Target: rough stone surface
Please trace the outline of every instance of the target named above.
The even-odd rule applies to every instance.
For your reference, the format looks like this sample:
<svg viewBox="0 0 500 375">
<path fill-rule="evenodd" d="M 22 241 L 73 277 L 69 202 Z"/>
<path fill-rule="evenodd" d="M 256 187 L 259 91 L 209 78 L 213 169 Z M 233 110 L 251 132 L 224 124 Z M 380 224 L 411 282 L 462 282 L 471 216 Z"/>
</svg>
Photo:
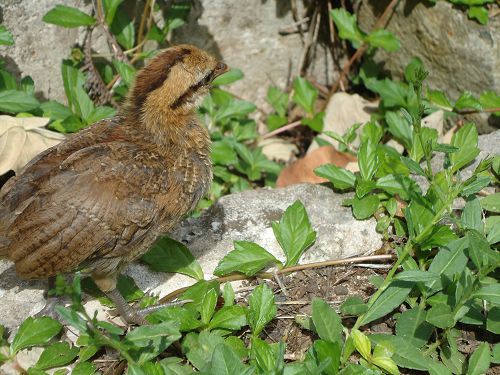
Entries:
<svg viewBox="0 0 500 375">
<path fill-rule="evenodd" d="M 69 56 L 71 47 L 78 41 L 80 29 L 68 29 L 49 24 L 42 21 L 42 17 L 57 4 L 63 3 L 68 6 L 83 7 L 85 2 L 74 0 L 69 0 L 62 2 L 58 0 L 46 0 L 42 1 L 34 0 L 2 0 L 0 4 L 0 19 L 7 29 L 13 33 L 15 44 L 11 46 L 0 46 L 0 58 L 5 59 L 7 69 L 19 79 L 28 75 L 32 77 L 35 83 L 35 89 L 39 98 L 48 98 L 58 100 L 62 102 L 66 102 L 61 75 L 61 60 Z"/>
<path fill-rule="evenodd" d="M 302 201 L 309 215 L 312 226 L 317 232 L 317 241 L 304 255 L 300 262 L 307 263 L 348 257 L 371 253 L 381 247 L 382 237 L 375 230 L 375 220 L 356 221 L 352 216 L 350 208 L 342 207 L 341 203 L 348 195 L 336 194 L 328 187 L 304 184 L 281 189 L 262 189 L 225 196 L 199 218 L 186 220 L 172 233 L 172 237 L 187 244 L 190 249 L 201 265 L 207 278 L 213 277 L 212 272 L 221 258 L 233 249 L 233 240 L 245 240 L 255 242 L 272 252 L 277 258 L 284 260 L 283 253 L 274 237 L 270 222 L 279 220 L 286 208 L 298 199 Z M 47 283 L 40 281 L 22 281 L 17 278 L 12 263 L 0 260 L 0 323 L 8 327 L 15 327 L 24 319 L 40 310 L 45 303 L 43 295 Z M 134 278 L 140 289 L 164 295 L 183 286 L 190 285 L 194 282 L 186 276 L 152 272 L 144 264 L 134 263 L 128 269 L 126 273 Z M 86 307 L 91 311 L 101 308 L 97 301 L 91 301 Z"/>
<path fill-rule="evenodd" d="M 397 36 L 401 43 L 401 48 L 398 52 L 388 53 L 379 48 L 375 55 L 376 62 L 385 62 L 384 68 L 390 71 L 394 77 L 402 78 L 405 67 L 413 56 L 419 57 L 430 72 L 426 84 L 435 89 L 445 90 L 451 99 L 455 100 L 466 90 L 478 95 L 485 90 L 500 91 L 500 17 L 491 17 L 487 25 L 481 25 L 477 21 L 468 19 L 466 11 L 453 6 L 449 1 L 439 1 L 433 6 L 423 1 L 408 0 L 400 2 L 386 27 Z M 357 11 L 360 27 L 366 31 L 370 31 L 378 18 L 386 7 L 390 0 L 358 0 Z M 478 123 L 480 133 L 488 132 L 500 126 L 499 117 L 474 116 L 474 120 Z"/>
<path fill-rule="evenodd" d="M 176 30 L 173 37 L 174 42 L 192 43 L 211 52 L 225 61 L 229 66 L 241 69 L 245 75 L 244 79 L 231 85 L 231 90 L 246 99 L 262 105 L 269 86 L 276 85 L 282 89 L 286 87 L 288 79 L 296 75 L 303 48 L 299 33 L 281 36 L 278 30 L 291 26 L 294 22 L 288 1 L 273 1 L 251 0 L 242 1 L 224 0 L 196 0 L 187 25 Z M 315 61 L 310 74 L 323 84 L 331 84 L 334 79 L 332 75 L 334 71 L 330 53 L 326 48 L 319 46 L 315 52 Z"/>
</svg>

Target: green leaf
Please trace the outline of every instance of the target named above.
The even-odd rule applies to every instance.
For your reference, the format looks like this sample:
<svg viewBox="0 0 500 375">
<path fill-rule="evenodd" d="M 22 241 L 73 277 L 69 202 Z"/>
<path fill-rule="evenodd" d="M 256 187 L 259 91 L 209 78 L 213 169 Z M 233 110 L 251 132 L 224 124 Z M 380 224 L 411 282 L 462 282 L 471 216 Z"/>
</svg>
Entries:
<svg viewBox="0 0 500 375">
<path fill-rule="evenodd" d="M 478 298 L 485 301 L 491 302 L 491 303 L 496 305 L 500 305 L 500 284 L 498 283 L 494 283 L 496 284 L 492 284 L 484 286 L 480 288 L 476 292 L 472 293 L 474 298 Z"/>
<path fill-rule="evenodd" d="M 273 108 L 277 113 L 279 118 L 283 118 L 286 124 L 287 119 L 285 118 L 288 106 L 288 94 L 274 86 L 270 86 L 267 93 L 266 100 Z"/>
<path fill-rule="evenodd" d="M 57 313 L 61 316 L 63 320 L 79 330 L 81 334 L 87 331 L 87 324 L 86 320 L 81 317 L 79 313 L 72 309 L 62 306 L 56 306 L 55 309 Z"/>
<path fill-rule="evenodd" d="M 496 213 L 500 213 L 500 193 L 496 193 L 487 196 L 481 199 L 480 202 L 483 209 L 487 211 Z"/>
<path fill-rule="evenodd" d="M 404 72 L 405 80 L 410 83 L 418 81 L 419 71 L 425 70 L 424 64 L 423 64 L 422 60 L 418 57 L 412 57 L 410 61 L 406 66 Z"/>
<path fill-rule="evenodd" d="M 437 280 L 439 277 L 439 275 L 435 273 L 427 271 L 415 270 L 407 270 L 409 271 L 404 271 L 397 274 L 394 278 L 395 280 L 399 280 L 415 282 L 424 282 Z"/>
<path fill-rule="evenodd" d="M 96 19 L 83 12 L 76 8 L 63 5 L 57 5 L 42 17 L 42 21 L 60 26 L 69 28 L 73 28 L 81 26 L 91 26 L 96 23 Z"/>
<path fill-rule="evenodd" d="M 71 373 L 73 375 L 93 375 L 96 373 L 96 369 L 94 364 L 87 362 L 80 362 L 76 364 Z"/>
<path fill-rule="evenodd" d="M 387 79 L 382 80 L 378 80 L 372 79 L 365 80 L 365 84 L 367 88 L 379 94 L 383 102 L 386 107 L 404 107 L 407 105 L 406 98 L 408 90 L 408 86 L 401 82 L 397 82 L 386 78 Z"/>
<path fill-rule="evenodd" d="M 113 65 L 119 74 L 120 74 L 121 78 L 126 85 L 127 87 L 131 87 L 134 81 L 136 70 L 133 66 L 126 63 L 122 61 L 116 60 L 118 59 L 113 59 Z"/>
<path fill-rule="evenodd" d="M 43 351 L 38 360 L 35 366 L 36 368 L 44 370 L 56 367 L 60 367 L 68 364 L 74 360 L 77 356 L 79 351 L 78 347 L 70 347 L 67 342 L 57 342 L 52 345 L 48 347 Z"/>
<path fill-rule="evenodd" d="M 476 196 L 471 196 L 466 199 L 466 203 L 461 216 L 461 220 L 464 226 L 469 229 L 473 229 L 478 231 L 482 231 L 483 226 L 482 219 L 482 213 L 481 206 L 479 200 Z"/>
<path fill-rule="evenodd" d="M 105 13 L 105 20 L 107 24 L 107 25 L 111 25 L 114 19 L 117 10 L 119 6 L 122 2 L 124 0 L 104 0 L 103 2 Z"/>
<path fill-rule="evenodd" d="M 48 317 L 42 317 L 33 319 L 32 317 L 28 317 L 21 325 L 11 344 L 11 352 L 15 354 L 20 350 L 28 347 L 46 344 L 51 339 L 60 332 L 62 325 L 57 321 Z"/>
<path fill-rule="evenodd" d="M 376 145 L 368 142 L 362 144 L 358 152 L 358 162 L 360 170 L 361 177 L 366 181 L 370 181 L 373 176 L 376 172 L 379 166 L 378 160 L 377 149 Z"/>
<path fill-rule="evenodd" d="M 120 11 L 116 13 L 112 23 L 110 27 L 111 32 L 115 35 L 118 42 L 127 50 L 133 48 L 135 40 L 135 34 L 134 21 L 130 19 L 126 12 L 120 12 Z"/>
<path fill-rule="evenodd" d="M 38 108 L 40 104 L 36 98 L 32 95 L 20 90 L 4 90 L 0 92 L 0 112 L 14 113 L 23 112 L 27 112 Z"/>
<path fill-rule="evenodd" d="M 14 43 L 14 39 L 12 34 L 5 26 L 0 24 L 0 45 L 13 45 Z"/>
<path fill-rule="evenodd" d="M 488 343 L 482 342 L 470 357 L 468 362 L 467 375 L 478 375 L 486 373 L 490 366 L 490 358 L 491 354 L 490 349 Z"/>
<path fill-rule="evenodd" d="M 237 305 L 233 305 L 231 306 L 224 306 L 214 314 L 208 326 L 210 330 L 217 328 L 232 330 L 238 330 L 247 325 L 246 314 L 246 310 L 244 307 Z"/>
<path fill-rule="evenodd" d="M 320 364 L 328 361 L 331 363 L 321 372 L 327 375 L 335 375 L 339 373 L 340 360 L 341 354 L 341 347 L 339 343 L 333 343 L 329 341 L 319 340 L 315 340 L 313 344 L 314 351 L 317 359 Z"/>
<path fill-rule="evenodd" d="M 87 119 L 87 124 L 92 124 L 97 122 L 103 119 L 112 117 L 116 114 L 116 110 L 114 108 L 107 106 L 99 106 L 101 107 L 97 107 L 92 111 Z"/>
<path fill-rule="evenodd" d="M 481 105 L 484 109 L 487 109 L 500 108 L 500 95 L 499 95 L 493 91 L 484 91 L 480 96 L 479 100 Z M 500 116 L 500 111 L 498 111 L 493 113 L 497 116 Z"/>
<path fill-rule="evenodd" d="M 238 162 L 238 158 L 236 153 L 229 143 L 224 140 L 220 141 L 216 141 L 212 143 L 212 147 L 211 155 L 212 159 L 215 164 L 226 165 L 233 165 Z"/>
<path fill-rule="evenodd" d="M 425 345 L 431 336 L 433 330 L 432 326 L 428 323 L 426 321 L 427 312 L 422 308 L 417 306 L 402 313 L 397 320 L 396 329 L 396 335 L 406 340 L 410 341 L 411 344 L 419 348 Z"/>
<path fill-rule="evenodd" d="M 380 47 L 384 49 L 389 52 L 393 52 L 399 50 L 401 45 L 399 41 L 392 32 L 386 29 L 378 29 L 368 34 L 367 39 L 366 39 L 369 44 L 374 47 Z"/>
<path fill-rule="evenodd" d="M 342 314 L 346 315 L 350 315 L 357 316 L 365 313 L 366 312 L 368 307 L 359 296 L 351 296 L 353 297 L 349 297 L 342 303 L 341 308 L 341 310 Z"/>
<path fill-rule="evenodd" d="M 292 205 L 287 208 L 279 222 L 273 222 L 272 226 L 274 234 L 281 247 L 285 253 L 287 259 L 285 267 L 288 267 L 297 264 L 304 251 L 312 245 L 316 239 L 316 233 L 312 228 L 306 211 L 302 203 L 297 200 Z"/>
<path fill-rule="evenodd" d="M 406 119 L 400 112 L 394 111 L 387 111 L 385 115 L 385 119 L 387 123 L 389 131 L 395 137 L 402 143 L 408 151 L 411 147 L 413 135 L 412 129 L 410 125 Z"/>
<path fill-rule="evenodd" d="M 340 38 L 344 39 L 348 39 L 356 45 L 360 44 L 364 39 L 364 34 L 359 28 L 357 22 L 356 16 L 350 13 L 344 9 L 332 9 L 330 14 L 339 32 Z"/>
<path fill-rule="evenodd" d="M 444 329 L 449 328 L 454 326 L 455 322 L 452 312 L 451 307 L 447 305 L 443 304 L 437 304 L 427 311 L 426 321 L 436 327 Z"/>
<path fill-rule="evenodd" d="M 260 271 L 270 263 L 281 264 L 273 255 L 263 248 L 255 243 L 244 241 L 235 241 L 234 243 L 235 249 L 226 255 L 219 263 L 213 273 L 218 276 L 222 276 L 234 272 L 240 272 L 250 277 Z"/>
<path fill-rule="evenodd" d="M 224 300 L 224 306 L 230 306 L 234 305 L 235 293 L 233 288 L 230 282 L 226 282 L 224 285 L 223 291 L 222 295 Z"/>
<path fill-rule="evenodd" d="M 232 69 L 225 73 L 219 76 L 212 81 L 213 86 L 227 85 L 242 79 L 244 78 L 244 74 L 241 70 L 236 68 L 232 68 Z"/>
<path fill-rule="evenodd" d="M 153 270 L 163 272 L 174 272 L 181 273 L 201 281 L 204 277 L 204 273 L 199 264 L 185 245 L 168 237 L 161 237 L 146 254 L 142 256 L 141 260 L 147 263 Z"/>
<path fill-rule="evenodd" d="M 272 114 L 267 117 L 266 121 L 268 128 L 269 132 L 277 129 L 287 124 L 288 121 L 286 117 L 275 114 Z"/>
<path fill-rule="evenodd" d="M 315 169 L 314 173 L 319 176 L 328 179 L 332 183 L 335 188 L 342 190 L 350 188 L 353 188 L 356 180 L 354 173 L 343 168 L 338 167 L 332 164 L 325 164 Z"/>
<path fill-rule="evenodd" d="M 308 126 L 312 130 L 316 132 L 321 132 L 323 129 L 325 112 L 319 112 L 315 114 L 313 118 L 302 118 L 301 122 L 303 123 L 301 124 Z"/>
<path fill-rule="evenodd" d="M 451 111 L 453 110 L 453 106 L 448 98 L 444 92 L 437 90 L 435 90 L 427 89 L 427 100 L 438 107 L 442 109 L 447 111 Z"/>
<path fill-rule="evenodd" d="M 316 100 L 318 94 L 318 90 L 308 81 L 302 77 L 298 77 L 293 81 L 294 90 L 294 94 L 292 100 L 301 107 L 305 111 L 312 116 L 314 113 L 314 104 Z"/>
<path fill-rule="evenodd" d="M 206 368 L 209 364 L 215 349 L 219 344 L 223 344 L 224 342 L 223 338 L 218 334 L 214 332 L 202 331 L 200 334 L 193 332 L 188 333 L 182 341 L 182 350 L 191 364 L 199 370 Z"/>
<path fill-rule="evenodd" d="M 476 20 L 483 25 L 487 25 L 489 17 L 488 9 L 484 7 L 477 6 L 473 6 L 468 9 L 468 17 Z"/>
<path fill-rule="evenodd" d="M 451 145 L 459 148 L 459 151 L 456 152 L 449 155 L 449 158 L 452 165 L 452 172 L 455 172 L 470 163 L 476 158 L 480 151 L 477 146 L 478 142 L 478 137 L 477 130 L 474 124 L 468 123 L 457 131 L 452 138 Z"/>
<path fill-rule="evenodd" d="M 474 176 L 472 177 L 466 181 L 466 184 L 460 194 L 460 195 L 465 197 L 466 196 L 473 195 L 479 193 L 482 189 L 486 187 L 490 184 L 492 180 L 490 176 Z M 469 180 L 473 180 L 470 183 Z"/>
<path fill-rule="evenodd" d="M 370 359 L 371 357 L 371 343 L 367 336 L 363 334 L 363 333 L 356 329 L 351 330 L 351 335 L 353 339 L 354 345 L 356 349 L 361 355 L 362 357 L 366 359 Z"/>
<path fill-rule="evenodd" d="M 186 299 L 193 300 L 193 304 L 198 307 L 203 301 L 204 296 L 207 294 L 210 289 L 215 289 L 219 294 L 219 289 L 220 285 L 217 281 L 209 281 L 201 280 L 196 283 L 187 289 L 182 295 L 182 299 Z"/>
<path fill-rule="evenodd" d="M 10 73 L 0 68 L 0 90 L 16 90 L 17 92 L 18 87 L 17 83 L 13 75 Z M 28 92 L 28 94 L 34 94 Z M 21 90 L 25 92 L 27 91 L 23 90 Z"/>
<path fill-rule="evenodd" d="M 262 284 L 257 287 L 254 290 L 250 295 L 248 299 L 249 307 L 247 311 L 247 320 L 254 336 L 258 336 L 262 331 L 267 323 L 271 321 L 276 316 L 277 310 L 275 303 L 274 295 L 271 289 L 266 284 Z"/>
<path fill-rule="evenodd" d="M 199 308 L 201 321 L 204 326 L 208 325 L 214 313 L 217 302 L 218 296 L 218 291 L 214 290 L 215 289 L 210 289 L 204 296 L 203 300 Z"/>
<path fill-rule="evenodd" d="M 315 330 L 321 339 L 342 345 L 343 341 L 342 335 L 343 329 L 341 320 L 338 314 L 324 301 L 318 298 L 313 298 L 312 305 L 312 318 Z"/>
<path fill-rule="evenodd" d="M 212 357 L 210 365 L 210 374 L 225 375 L 232 375 L 237 374 L 244 375 L 248 375 L 250 374 L 242 363 L 240 359 L 234 351 L 228 346 L 224 344 L 220 344 L 215 347 Z"/>
<path fill-rule="evenodd" d="M 380 202 L 378 196 L 373 194 L 369 194 L 360 199 L 356 196 L 354 197 L 352 205 L 353 213 L 357 220 L 362 220 L 366 219 L 370 217 L 375 213 L 379 206 Z"/>
<path fill-rule="evenodd" d="M 167 321 L 157 324 L 148 326 L 148 325 L 137 327 L 132 330 L 125 335 L 124 343 L 131 346 L 129 352 L 136 361 L 141 364 L 157 356 L 173 343 L 181 338 L 181 334 L 179 331 L 179 322 L 173 321 Z"/>
<path fill-rule="evenodd" d="M 364 325 L 377 319 L 389 313 L 401 304 L 406 298 L 412 289 L 413 283 L 402 281 L 394 281 L 384 290 L 373 304 L 369 308 L 366 314 L 363 315 L 361 319 L 361 325 Z"/>
<path fill-rule="evenodd" d="M 496 306 L 494 306 L 489 310 L 486 322 L 486 329 L 491 332 L 495 334 L 500 334 L 500 307 Z M 483 316 L 480 312 L 480 316 L 483 317 Z"/>
<path fill-rule="evenodd" d="M 455 103 L 454 109 L 458 110 L 469 109 L 473 109 L 481 111 L 482 107 L 478 99 L 475 98 L 472 94 L 472 93 L 465 91 L 459 98 Z"/>
</svg>

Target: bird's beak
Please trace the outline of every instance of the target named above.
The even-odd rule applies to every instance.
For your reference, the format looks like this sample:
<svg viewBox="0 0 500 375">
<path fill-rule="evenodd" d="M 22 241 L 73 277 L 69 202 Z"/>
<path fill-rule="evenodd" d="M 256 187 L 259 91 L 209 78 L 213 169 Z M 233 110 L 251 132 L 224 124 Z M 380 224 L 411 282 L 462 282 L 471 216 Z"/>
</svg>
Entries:
<svg viewBox="0 0 500 375">
<path fill-rule="evenodd" d="M 229 67 L 224 63 L 222 62 L 218 62 L 214 71 L 214 78 L 220 76 L 220 75 L 229 71 Z"/>
</svg>

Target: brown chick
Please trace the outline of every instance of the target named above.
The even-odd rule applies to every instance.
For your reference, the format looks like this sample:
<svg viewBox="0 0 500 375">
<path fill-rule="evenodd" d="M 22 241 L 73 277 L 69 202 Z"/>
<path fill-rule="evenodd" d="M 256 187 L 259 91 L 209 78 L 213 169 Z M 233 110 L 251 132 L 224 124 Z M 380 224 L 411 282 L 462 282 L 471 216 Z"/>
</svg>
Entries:
<svg viewBox="0 0 500 375">
<path fill-rule="evenodd" d="M 98 122 L 34 158 L 19 175 L 9 180 L 0 192 L 0 255 L 14 261 L 17 274 L 26 279 L 48 278 L 60 274 L 80 270 L 91 275 L 97 286 L 114 301 L 121 316 L 128 322 L 143 323 L 143 318 L 127 304 L 116 288 L 118 275 L 125 265 L 145 253 L 159 236 L 169 231 L 194 207 L 210 186 L 212 175 L 209 134 L 199 123 L 195 111 L 197 105 L 208 92 L 213 79 L 227 70 L 227 66 L 200 49 L 189 45 L 180 45 L 163 51 L 137 74 L 136 80 L 121 114 L 113 118 Z"/>
</svg>

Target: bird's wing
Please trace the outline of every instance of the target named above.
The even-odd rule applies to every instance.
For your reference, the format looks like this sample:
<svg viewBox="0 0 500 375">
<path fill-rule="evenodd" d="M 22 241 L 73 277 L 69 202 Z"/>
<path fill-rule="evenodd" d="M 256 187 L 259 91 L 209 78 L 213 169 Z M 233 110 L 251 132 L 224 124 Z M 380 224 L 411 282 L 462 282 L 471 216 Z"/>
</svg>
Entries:
<svg viewBox="0 0 500 375">
<path fill-rule="evenodd" d="M 8 236 L 11 242 L 9 258 L 16 262 L 16 270 L 22 276 L 29 278 L 43 277 L 72 270 L 91 258 L 124 256 L 133 244 L 141 241 L 154 224 L 160 210 L 159 197 L 164 196 L 168 187 L 168 174 L 163 160 L 152 152 L 141 149 L 135 144 L 120 142 L 109 142 L 88 147 L 73 153 L 60 164 L 57 172 L 39 181 L 34 195 L 27 206 L 22 209 L 10 226 Z"/>
</svg>

